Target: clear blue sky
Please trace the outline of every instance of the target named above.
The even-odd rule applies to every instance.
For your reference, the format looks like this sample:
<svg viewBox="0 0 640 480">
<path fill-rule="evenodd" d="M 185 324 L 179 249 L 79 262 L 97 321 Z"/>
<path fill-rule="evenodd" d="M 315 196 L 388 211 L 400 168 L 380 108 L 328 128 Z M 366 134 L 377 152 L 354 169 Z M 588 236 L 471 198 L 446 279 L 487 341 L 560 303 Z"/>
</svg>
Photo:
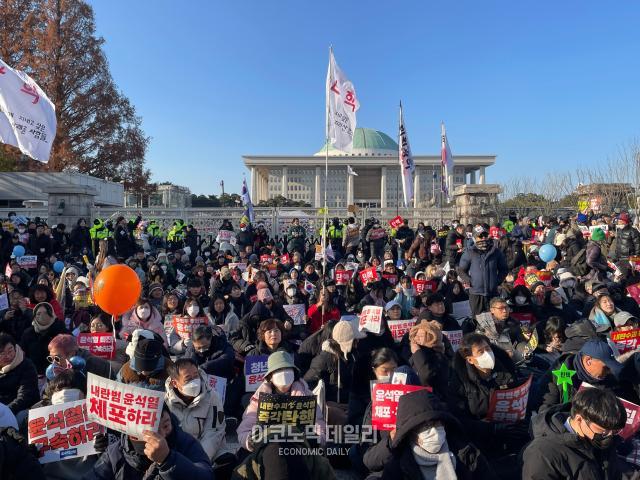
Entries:
<svg viewBox="0 0 640 480">
<path fill-rule="evenodd" d="M 355 85 L 361 103 L 357 126 L 379 129 L 396 138 L 398 102 L 402 98 L 409 137 L 414 154 L 438 154 L 440 146 L 439 127 L 441 119 L 446 125 L 453 154 L 498 154 L 497 164 L 487 171 L 488 182 L 498 182 L 516 175 L 543 173 L 554 169 L 573 170 L 579 165 L 599 162 L 614 154 L 619 146 L 640 135 L 640 2 L 552 1 L 522 2 L 465 0 L 384 2 L 380 0 L 261 0 L 211 1 L 181 0 L 91 0 L 114 78 L 141 115 L 145 132 L 152 137 L 147 159 L 155 181 L 169 181 L 190 187 L 194 193 L 220 193 L 219 181 L 224 178 L 226 191 L 239 191 L 243 172 L 242 154 L 309 154 L 321 148 L 324 134 L 324 88 L 329 44 L 333 45 L 337 61 Z"/>
</svg>

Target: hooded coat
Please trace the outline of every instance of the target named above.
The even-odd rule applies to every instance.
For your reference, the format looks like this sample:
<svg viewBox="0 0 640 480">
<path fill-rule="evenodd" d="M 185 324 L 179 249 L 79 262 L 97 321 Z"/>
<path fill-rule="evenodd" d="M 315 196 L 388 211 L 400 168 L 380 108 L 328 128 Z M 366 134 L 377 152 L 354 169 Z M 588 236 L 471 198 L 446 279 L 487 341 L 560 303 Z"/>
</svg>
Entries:
<svg viewBox="0 0 640 480">
<path fill-rule="evenodd" d="M 58 320 L 54 320 L 50 327 L 41 332 L 36 332 L 33 326 L 28 327 L 24 332 L 20 341 L 20 345 L 26 357 L 30 359 L 34 364 L 39 375 L 44 375 L 45 371 L 49 364 L 46 358 L 49 355 L 48 346 L 51 340 L 59 334 L 67 333 L 64 323 Z"/>
<path fill-rule="evenodd" d="M 218 376 L 229 379 L 233 376 L 233 366 L 235 355 L 233 348 L 227 341 L 222 331 L 217 328 L 212 328 L 213 335 L 209 349 L 203 353 L 198 353 L 191 343 L 185 351 L 184 357 L 193 359 L 206 374 Z"/>
<path fill-rule="evenodd" d="M 427 422 L 439 421 L 444 424 L 449 451 L 456 457 L 456 474 L 458 479 L 477 479 L 496 478 L 486 459 L 474 445 L 468 442 L 462 426 L 454 416 L 446 410 L 446 406 L 440 402 L 427 391 L 423 390 L 401 396 L 397 412 L 396 433 L 392 440 L 390 435 L 383 436 L 380 442 L 368 449 L 364 456 L 364 464 L 370 471 L 377 472 L 382 471 L 381 480 L 414 480 L 423 478 L 420 469 L 413 456 L 411 449 L 411 433 Z"/>
<path fill-rule="evenodd" d="M 498 247 L 496 242 L 491 242 L 486 251 L 481 251 L 475 247 L 466 248 L 460 259 L 457 270 L 461 278 L 470 284 L 470 293 L 482 296 L 492 296 L 496 294 L 498 286 L 503 282 L 508 273 L 508 268 L 505 257 Z"/>
<path fill-rule="evenodd" d="M 355 359 L 354 355 L 350 352 L 345 356 L 342 352 L 338 344 L 333 340 L 326 340 L 322 345 L 322 351 L 312 361 L 308 371 L 304 374 L 304 380 L 314 388 L 319 380 L 323 380 L 326 388 L 326 400 L 346 404 L 348 400 L 351 386 Z"/>
<path fill-rule="evenodd" d="M 151 314 L 149 319 L 145 320 L 138 318 L 135 306 L 134 308 L 122 316 L 122 328 L 119 334 L 120 338 L 125 339 L 137 329 L 142 329 L 149 330 L 158 334 L 162 339 L 165 347 L 168 347 L 168 342 L 162 317 L 158 310 L 154 307 L 151 307 Z"/>
</svg>

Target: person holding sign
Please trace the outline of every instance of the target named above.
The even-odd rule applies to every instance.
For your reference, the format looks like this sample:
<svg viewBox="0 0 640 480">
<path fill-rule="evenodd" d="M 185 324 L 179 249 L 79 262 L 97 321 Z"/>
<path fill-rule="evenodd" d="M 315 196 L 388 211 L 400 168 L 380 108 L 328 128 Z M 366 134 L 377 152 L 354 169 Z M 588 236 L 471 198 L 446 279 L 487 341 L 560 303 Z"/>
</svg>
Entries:
<svg viewBox="0 0 640 480">
<path fill-rule="evenodd" d="M 621 401 L 610 390 L 595 388 L 587 388 L 574 395 L 571 404 L 558 405 L 535 417 L 532 422 L 533 441 L 524 449 L 522 479 L 621 479 L 623 467 L 616 452 L 617 434 L 626 425 L 627 413 Z"/>
<path fill-rule="evenodd" d="M 399 399 L 396 417 L 396 428 L 375 445 L 369 448 L 364 455 L 364 464 L 371 472 L 381 472 L 381 479 L 407 480 L 425 479 L 484 479 L 497 478 L 483 454 L 466 438 L 463 426 L 448 410 L 446 405 L 425 389 L 403 394 Z"/>
<path fill-rule="evenodd" d="M 211 464 L 206 454 L 198 441 L 181 429 L 177 420 L 165 405 L 163 408 L 158 432 L 146 431 L 141 439 L 133 438 L 125 434 L 121 434 L 119 441 L 110 445 L 107 449 L 99 458 L 91 472 L 84 476 L 82 480 L 185 480 L 210 480 L 212 476 Z"/>
</svg>

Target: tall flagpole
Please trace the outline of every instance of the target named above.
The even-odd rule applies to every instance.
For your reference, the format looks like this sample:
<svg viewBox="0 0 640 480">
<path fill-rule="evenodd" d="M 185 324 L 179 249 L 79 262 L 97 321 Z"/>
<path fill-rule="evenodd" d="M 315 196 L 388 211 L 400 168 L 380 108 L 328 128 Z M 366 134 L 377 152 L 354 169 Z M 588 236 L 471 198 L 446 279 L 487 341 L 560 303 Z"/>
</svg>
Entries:
<svg viewBox="0 0 640 480">
<path fill-rule="evenodd" d="M 328 170 L 329 135 L 329 98 L 328 85 L 325 87 L 326 103 L 325 116 L 326 114 L 325 137 L 326 141 L 325 156 L 325 168 L 324 191 L 324 219 L 322 227 L 323 262 L 323 278 L 322 287 L 324 290 L 326 286 L 327 270 L 327 257 L 326 248 L 327 224 L 327 218 L 328 214 L 327 205 L 327 192 Z M 332 64 L 331 60 L 332 54 L 332 46 L 330 46 L 329 71 L 329 85 L 333 78 Z M 324 322 L 325 310 L 325 302 L 322 303 L 322 323 Z"/>
</svg>

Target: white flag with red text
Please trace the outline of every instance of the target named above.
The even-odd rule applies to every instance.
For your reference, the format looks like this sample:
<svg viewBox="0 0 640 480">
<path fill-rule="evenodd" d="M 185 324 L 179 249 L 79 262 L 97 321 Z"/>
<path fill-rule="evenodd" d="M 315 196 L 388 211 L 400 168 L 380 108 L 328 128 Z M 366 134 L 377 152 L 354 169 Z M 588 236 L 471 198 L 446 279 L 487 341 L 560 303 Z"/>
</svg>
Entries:
<svg viewBox="0 0 640 480">
<path fill-rule="evenodd" d="M 326 87 L 327 115 L 328 137 L 330 145 L 339 150 L 345 152 L 352 152 L 353 137 L 356 126 L 356 112 L 359 108 L 359 104 L 354 87 L 350 80 L 346 77 L 336 63 L 332 50 L 330 50 L 330 59 L 327 76 Z"/>
<path fill-rule="evenodd" d="M 446 196 L 450 198 L 452 185 L 450 183 L 450 175 L 452 175 L 454 170 L 454 160 L 449 145 L 444 124 L 445 123 L 441 123 L 441 140 L 442 144 L 441 148 L 442 180 L 442 192 L 446 194 Z"/>
<path fill-rule="evenodd" d="M 412 156 L 409 142 L 406 130 L 404 124 L 402 109 L 402 105 L 400 102 L 399 127 L 399 162 L 402 175 L 402 180 L 404 199 L 404 205 L 408 208 L 414 197 L 414 184 L 413 176 L 415 169 L 415 165 Z"/>
<path fill-rule="evenodd" d="M 0 59 L 0 142 L 17 147 L 22 153 L 42 162 L 48 162 L 52 145 L 55 137 L 57 123 L 54 105 L 38 85 L 25 73 L 11 68 L 5 62 Z"/>
</svg>

